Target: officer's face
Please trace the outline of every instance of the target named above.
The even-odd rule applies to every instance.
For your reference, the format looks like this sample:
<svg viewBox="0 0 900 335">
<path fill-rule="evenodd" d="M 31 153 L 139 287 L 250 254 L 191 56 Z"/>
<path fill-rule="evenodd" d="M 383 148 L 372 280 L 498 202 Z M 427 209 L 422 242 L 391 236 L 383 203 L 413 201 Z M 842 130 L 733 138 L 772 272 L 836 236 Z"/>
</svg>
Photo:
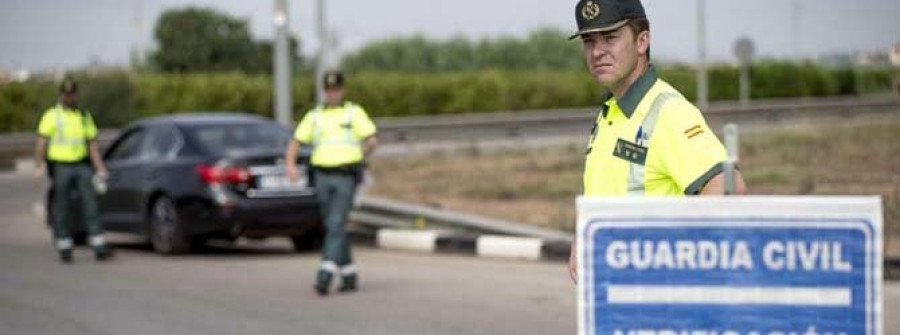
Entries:
<svg viewBox="0 0 900 335">
<path fill-rule="evenodd" d="M 61 101 L 63 105 L 68 106 L 74 106 L 77 102 L 77 93 L 75 92 L 63 92 L 65 93 L 61 93 Z"/>
<path fill-rule="evenodd" d="M 324 90 L 326 102 L 330 105 L 337 105 L 343 103 L 344 93 L 344 89 L 341 87 L 329 87 Z"/>
<path fill-rule="evenodd" d="M 611 89 L 615 92 L 621 85 L 629 84 L 624 80 L 635 72 L 639 57 L 646 52 L 649 46 L 649 32 L 642 32 L 636 38 L 631 28 L 626 25 L 614 31 L 590 33 L 581 36 L 587 66 L 597 82 L 601 85 Z"/>
</svg>

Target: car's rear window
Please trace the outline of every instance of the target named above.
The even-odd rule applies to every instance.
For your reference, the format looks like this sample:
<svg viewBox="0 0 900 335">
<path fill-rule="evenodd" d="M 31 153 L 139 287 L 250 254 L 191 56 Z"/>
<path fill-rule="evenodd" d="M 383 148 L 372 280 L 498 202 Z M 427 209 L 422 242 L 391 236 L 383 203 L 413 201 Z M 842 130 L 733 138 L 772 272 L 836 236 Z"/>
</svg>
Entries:
<svg viewBox="0 0 900 335">
<path fill-rule="evenodd" d="M 186 134 L 204 149 L 211 152 L 222 153 L 230 151 L 257 150 L 264 149 L 283 150 L 291 140 L 290 132 L 276 124 L 258 123 L 223 123 L 221 124 L 209 124 L 191 125 L 185 127 Z"/>
</svg>

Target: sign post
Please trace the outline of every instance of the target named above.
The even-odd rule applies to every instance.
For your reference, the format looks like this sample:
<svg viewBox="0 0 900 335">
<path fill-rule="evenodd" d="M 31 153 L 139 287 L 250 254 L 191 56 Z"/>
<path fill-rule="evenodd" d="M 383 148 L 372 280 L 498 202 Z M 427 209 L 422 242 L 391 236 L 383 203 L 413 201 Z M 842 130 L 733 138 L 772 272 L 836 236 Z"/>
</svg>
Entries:
<svg viewBox="0 0 900 335">
<path fill-rule="evenodd" d="M 751 39 L 746 37 L 742 37 L 735 42 L 734 51 L 735 55 L 738 59 L 740 68 L 739 89 L 739 100 L 741 105 L 744 106 L 749 105 L 750 97 L 750 81 L 749 68 L 752 63 L 755 51 L 755 46 Z"/>
<path fill-rule="evenodd" d="M 882 210 L 880 197 L 696 197 L 692 198 L 654 198 L 578 199 L 579 334 L 648 335 L 882 335 Z"/>
<path fill-rule="evenodd" d="M 900 42 L 894 44 L 891 50 L 889 57 L 891 61 L 892 67 L 892 91 L 895 97 L 900 97 Z"/>
</svg>

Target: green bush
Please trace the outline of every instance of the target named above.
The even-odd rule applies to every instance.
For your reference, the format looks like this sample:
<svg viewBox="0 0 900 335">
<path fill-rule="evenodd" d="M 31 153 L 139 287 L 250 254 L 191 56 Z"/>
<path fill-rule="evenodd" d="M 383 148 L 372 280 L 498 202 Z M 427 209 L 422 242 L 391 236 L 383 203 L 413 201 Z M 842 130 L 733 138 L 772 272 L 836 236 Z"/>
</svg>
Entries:
<svg viewBox="0 0 900 335">
<path fill-rule="evenodd" d="M 735 100 L 739 99 L 739 95 L 740 85 L 739 81 L 740 76 L 740 72 L 739 68 L 726 65 L 713 67 L 708 71 L 708 77 L 709 87 L 708 92 L 710 101 Z"/>
<path fill-rule="evenodd" d="M 584 69 L 562 70 L 495 70 L 425 73 L 366 71 L 348 73 L 347 98 L 362 105 L 375 116 L 401 116 L 598 106 L 604 92 Z M 138 74 L 114 71 L 100 74 L 77 73 L 70 76 L 80 82 L 82 94 L 81 103 L 94 114 L 99 126 L 105 128 L 118 127 L 140 117 L 194 111 L 241 111 L 266 116 L 273 116 L 273 85 L 271 76 L 244 73 Z M 890 90 L 891 70 L 884 68 L 846 69 L 830 69 L 808 64 L 795 64 L 784 62 L 760 62 L 751 67 L 751 94 L 754 99 L 882 93 Z M 33 131 L 42 112 L 56 101 L 56 84 L 48 80 L 0 85 L 0 132 Z M 728 65 L 717 65 L 709 68 L 710 100 L 736 100 L 738 95 L 738 69 Z M 660 76 L 693 101 L 696 95 L 696 73 L 692 67 L 681 65 L 658 67 Z M 315 88 L 311 75 L 296 76 L 293 81 L 293 114 L 296 120 L 315 105 Z"/>
<path fill-rule="evenodd" d="M 888 67 L 874 67 L 872 68 L 864 68 L 856 71 L 856 92 L 864 94 L 890 92 L 892 81 L 892 69 Z"/>
<path fill-rule="evenodd" d="M 56 103 L 56 86 L 46 83 L 13 83 L 0 86 L 0 131 L 7 132 L 32 131 L 36 128 L 40 117 L 46 109 L 50 107 Z"/>
<path fill-rule="evenodd" d="M 115 71 L 96 76 L 81 73 L 69 76 L 80 83 L 79 105 L 90 112 L 98 126 L 105 128 L 122 127 L 139 116 L 135 107 L 135 88 L 131 74 L 123 71 Z"/>
<path fill-rule="evenodd" d="M 810 64 L 798 65 L 786 62 L 764 62 L 759 64 L 754 64 L 751 68 L 751 94 L 753 98 L 779 98 L 802 97 L 817 97 L 835 95 L 840 94 L 843 85 L 838 80 L 845 77 L 840 76 L 840 71 L 829 70 Z"/>
<path fill-rule="evenodd" d="M 696 73 L 694 69 L 685 65 L 674 65 L 676 66 L 662 67 L 657 68 L 660 77 L 682 93 L 688 100 L 695 101 L 697 94 L 697 86 Z"/>
</svg>

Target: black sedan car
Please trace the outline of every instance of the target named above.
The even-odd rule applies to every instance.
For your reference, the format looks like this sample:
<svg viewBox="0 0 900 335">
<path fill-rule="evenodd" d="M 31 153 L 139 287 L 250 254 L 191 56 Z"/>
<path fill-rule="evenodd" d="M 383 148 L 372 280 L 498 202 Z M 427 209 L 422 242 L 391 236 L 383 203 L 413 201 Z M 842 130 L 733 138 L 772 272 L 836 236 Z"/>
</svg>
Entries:
<svg viewBox="0 0 900 335">
<path fill-rule="evenodd" d="M 211 239 L 234 240 L 239 237 L 262 238 L 273 236 L 288 236 L 298 251 L 317 248 L 321 242 L 323 230 L 308 162 L 309 152 L 304 150 L 296 163 L 301 174 L 300 180 L 292 183 L 284 175 L 283 152 L 292 135 L 287 129 L 265 118 L 242 114 L 181 114 L 139 121 L 125 128 L 104 153 L 104 160 L 108 168 L 107 192 L 100 197 L 102 220 L 107 230 L 134 233 L 147 237 L 155 251 L 165 254 L 185 253 Z"/>
</svg>

